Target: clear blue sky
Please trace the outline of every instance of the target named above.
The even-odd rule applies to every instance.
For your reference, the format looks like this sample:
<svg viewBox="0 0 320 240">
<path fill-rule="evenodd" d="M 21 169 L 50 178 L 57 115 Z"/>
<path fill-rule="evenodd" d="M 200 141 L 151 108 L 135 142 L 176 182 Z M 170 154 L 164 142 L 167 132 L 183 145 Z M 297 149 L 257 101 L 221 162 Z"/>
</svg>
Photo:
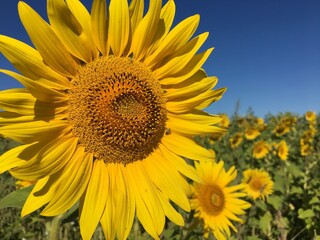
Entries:
<svg viewBox="0 0 320 240">
<path fill-rule="evenodd" d="M 212 113 L 222 113 L 233 114 L 237 100 L 240 100 L 240 114 L 245 114 L 248 108 L 252 107 L 255 114 L 262 117 L 269 113 L 290 112 L 302 114 L 309 110 L 320 112 L 320 0 L 314 0 L 181 0 L 176 0 L 177 9 L 176 16 L 176 23 L 189 16 L 198 13 L 202 16 L 197 34 L 209 30 L 210 35 L 203 48 L 216 47 L 204 67 L 209 75 L 215 75 L 219 77 L 218 87 L 227 87 L 228 89 L 223 98 L 207 110 Z M 2 0 L 0 10 L 0 33 L 31 43 L 20 22 L 17 12 L 17 6 L 18 0 Z M 41 15 L 45 16 L 46 0 L 26 0 L 26 2 L 38 11 Z M 13 79 L 0 75 L 0 89 L 4 89 L 18 86 Z M 13 69 L 1 55 L 0 60 L 0 68 Z M 81 0 L 86 6 L 91 7 L 91 0 Z"/>
</svg>

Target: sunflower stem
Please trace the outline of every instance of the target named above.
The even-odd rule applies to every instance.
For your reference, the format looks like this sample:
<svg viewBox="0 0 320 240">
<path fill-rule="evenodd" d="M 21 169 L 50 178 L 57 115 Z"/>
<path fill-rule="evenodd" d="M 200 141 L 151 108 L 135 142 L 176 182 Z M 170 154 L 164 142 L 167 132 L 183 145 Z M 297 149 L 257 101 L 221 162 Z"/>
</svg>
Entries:
<svg viewBox="0 0 320 240">
<path fill-rule="evenodd" d="M 59 239 L 60 231 L 60 226 L 63 218 L 63 214 L 59 215 L 58 215 L 52 218 L 49 234 L 49 240 L 55 240 Z"/>
</svg>

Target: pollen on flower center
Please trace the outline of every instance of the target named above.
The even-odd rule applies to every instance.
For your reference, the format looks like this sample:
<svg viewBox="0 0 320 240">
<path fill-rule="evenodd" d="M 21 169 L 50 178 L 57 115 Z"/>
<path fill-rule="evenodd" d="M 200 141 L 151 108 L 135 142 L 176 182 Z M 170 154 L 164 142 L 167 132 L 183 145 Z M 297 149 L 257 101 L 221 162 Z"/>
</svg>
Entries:
<svg viewBox="0 0 320 240">
<path fill-rule="evenodd" d="M 151 71 L 142 64 L 129 58 L 109 57 L 100 58 L 79 68 L 76 76 L 71 81 L 73 87 L 69 92 L 69 96 L 68 115 L 73 132 L 79 139 L 80 144 L 84 146 L 87 151 L 93 153 L 96 158 L 104 160 L 107 163 L 121 163 L 125 164 L 146 158 L 159 144 L 164 134 L 165 128 L 166 116 L 165 101 L 163 97 L 163 90 Z"/>
<path fill-rule="evenodd" d="M 225 205 L 225 199 L 224 194 L 219 186 L 213 185 L 204 185 L 201 190 L 199 194 L 199 199 L 203 209 L 208 214 L 215 216 L 219 215 L 223 210 Z"/>
</svg>

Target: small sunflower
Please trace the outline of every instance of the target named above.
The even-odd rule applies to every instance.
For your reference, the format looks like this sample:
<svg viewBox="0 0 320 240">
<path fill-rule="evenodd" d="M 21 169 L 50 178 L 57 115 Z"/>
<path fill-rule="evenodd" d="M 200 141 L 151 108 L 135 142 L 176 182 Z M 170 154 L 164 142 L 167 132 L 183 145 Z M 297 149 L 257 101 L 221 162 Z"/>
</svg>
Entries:
<svg viewBox="0 0 320 240">
<path fill-rule="evenodd" d="M 309 112 L 306 112 L 305 117 L 306 120 L 311 123 L 315 123 L 316 121 L 316 117 L 317 117 L 315 112 L 311 111 L 307 111 Z"/>
<path fill-rule="evenodd" d="M 194 183 L 194 193 L 191 202 L 191 206 L 195 211 L 195 217 L 203 221 L 204 225 L 204 235 L 207 239 L 209 233 L 212 232 L 216 239 L 221 240 L 227 239 L 231 235 L 230 228 L 237 232 L 237 230 L 230 220 L 238 222 L 243 222 L 237 215 L 241 215 L 246 214 L 244 210 L 250 207 L 249 203 L 241 199 L 245 194 L 237 191 L 243 189 L 243 184 L 235 185 L 229 185 L 237 177 L 237 172 L 234 166 L 227 171 L 224 168 L 224 162 L 220 161 L 219 163 L 209 162 L 205 162 L 195 163 L 197 173 L 199 174 L 201 180 L 200 183 Z"/>
<path fill-rule="evenodd" d="M 260 135 L 260 131 L 254 127 L 247 127 L 244 134 L 246 139 L 249 140 L 253 140 L 259 136 Z"/>
<path fill-rule="evenodd" d="M 258 198 L 264 199 L 268 196 L 273 192 L 273 182 L 269 175 L 266 171 L 259 169 L 248 169 L 243 172 L 243 182 L 245 185 L 244 191 L 248 194 L 247 195 L 255 200 Z"/>
<path fill-rule="evenodd" d="M 285 161 L 286 159 L 287 161 L 289 149 L 287 144 L 285 140 L 281 140 L 279 144 L 277 144 L 277 154 L 280 159 Z"/>
<path fill-rule="evenodd" d="M 222 118 L 221 123 L 220 121 L 219 126 L 223 127 L 224 128 L 228 128 L 230 124 L 230 120 L 228 116 L 226 114 L 222 114 L 221 116 Z"/>
<path fill-rule="evenodd" d="M 313 150 L 313 148 L 311 144 L 307 143 L 305 144 L 301 144 L 300 147 L 300 152 L 301 156 L 307 156 L 311 155 L 311 154 Z"/>
<path fill-rule="evenodd" d="M 270 146 L 265 141 L 261 140 L 262 141 L 255 142 L 253 146 L 253 149 L 252 154 L 254 158 L 259 159 L 263 158 L 268 154 L 270 150 Z"/>
<path fill-rule="evenodd" d="M 148 11 L 144 10 L 144 0 L 132 0 L 129 6 L 127 0 L 111 0 L 108 8 L 105 0 L 93 0 L 91 14 L 79 0 L 47 0 L 48 24 L 28 5 L 20 0 L 18 7 L 20 18 L 35 48 L 7 36 L 0 36 L 0 51 L 16 68 L 21 74 L 6 70 L 1 71 L 22 83 L 25 88 L 5 90 L 0 93 L 0 134 L 18 141 L 21 145 L 3 154 L 0 159 L 0 172 L 8 171 L 18 179 L 37 181 L 22 210 L 23 217 L 41 207 L 43 216 L 54 216 L 66 212 L 79 200 L 79 219 L 82 239 L 90 239 L 100 221 L 107 239 L 126 239 L 131 229 L 135 214 L 149 235 L 157 239 L 163 229 L 167 217 L 176 224 L 183 225 L 183 218 L 169 203 L 173 202 L 188 212 L 190 207 L 187 195 L 191 192 L 185 176 L 197 181 L 197 174 L 182 158 L 204 161 L 212 159 L 212 153 L 193 142 L 193 135 L 210 134 L 223 131 L 215 125 L 220 121 L 220 117 L 209 115 L 201 110 L 222 97 L 225 89 L 211 90 L 217 83 L 217 77 L 208 77 L 201 67 L 212 52 L 212 48 L 200 53 L 198 51 L 208 37 L 208 32 L 192 38 L 199 23 L 199 15 L 191 16 L 172 28 L 175 12 L 175 2 L 170 0 L 163 6 L 161 0 L 150 0 Z"/>
<path fill-rule="evenodd" d="M 231 148 L 234 149 L 236 148 L 242 143 L 243 139 L 243 134 L 241 132 L 237 132 L 239 133 L 236 133 L 232 136 L 231 136 L 229 140 L 230 142 Z"/>
<path fill-rule="evenodd" d="M 280 137 L 284 135 L 290 131 L 290 127 L 287 124 L 283 123 L 279 123 L 275 128 L 273 132 L 274 132 L 274 134 L 278 137 Z"/>
</svg>

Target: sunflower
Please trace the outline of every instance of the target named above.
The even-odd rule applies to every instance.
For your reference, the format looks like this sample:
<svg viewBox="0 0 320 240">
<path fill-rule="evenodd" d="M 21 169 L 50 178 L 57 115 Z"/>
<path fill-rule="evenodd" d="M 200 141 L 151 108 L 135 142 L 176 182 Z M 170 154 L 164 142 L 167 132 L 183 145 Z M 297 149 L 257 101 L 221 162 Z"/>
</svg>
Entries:
<svg viewBox="0 0 320 240">
<path fill-rule="evenodd" d="M 308 144 L 301 144 L 300 147 L 300 152 L 301 156 L 307 156 L 311 155 L 311 154 L 313 150 L 313 149 L 312 145 L 307 143 Z"/>
<path fill-rule="evenodd" d="M 221 115 L 222 119 L 219 125 L 224 128 L 228 128 L 230 124 L 230 120 L 228 116 L 225 114 L 223 114 Z"/>
<path fill-rule="evenodd" d="M 275 128 L 273 131 L 276 136 L 279 137 L 283 136 L 284 135 L 290 131 L 290 127 L 287 124 L 283 123 L 279 123 Z"/>
<path fill-rule="evenodd" d="M 241 135 L 244 135 L 240 132 L 236 133 L 230 137 L 229 141 L 230 141 L 231 148 L 234 149 L 238 147 L 242 142 L 243 140 L 243 136 Z"/>
<path fill-rule="evenodd" d="M 285 140 L 281 140 L 279 144 L 277 144 L 277 154 L 280 159 L 285 161 L 286 159 L 287 161 L 288 155 L 288 150 L 289 152 L 288 146 Z"/>
<path fill-rule="evenodd" d="M 248 140 L 253 140 L 259 136 L 260 135 L 260 131 L 254 127 L 247 127 L 244 134 L 245 134 L 245 138 Z"/>
<path fill-rule="evenodd" d="M 305 118 L 309 123 L 314 124 L 316 121 L 316 117 L 317 117 L 315 112 L 309 111 L 305 113 Z"/>
<path fill-rule="evenodd" d="M 108 9 L 105 0 L 94 0 L 90 14 L 79 0 L 47 0 L 48 24 L 27 4 L 20 1 L 18 7 L 20 18 L 35 47 L 6 36 L 0 36 L 0 50 L 21 74 L 6 70 L 1 71 L 22 83 L 25 88 L 11 89 L 0 92 L 0 106 L 4 111 L 0 112 L 0 134 L 18 141 L 21 145 L 3 154 L 0 159 L 0 173 L 9 170 L 14 177 L 22 180 L 37 181 L 22 210 L 23 217 L 41 207 L 43 216 L 54 216 L 64 213 L 79 201 L 79 219 L 82 239 L 90 239 L 100 221 L 107 239 L 126 239 L 136 215 L 146 231 L 154 238 L 158 238 L 163 229 L 166 217 L 178 225 L 184 225 L 182 216 L 171 206 L 172 202 L 189 212 L 190 207 L 187 195 L 191 192 L 186 177 L 197 180 L 196 172 L 185 162 L 184 158 L 203 161 L 212 160 L 212 153 L 196 144 L 192 139 L 194 135 L 223 131 L 215 125 L 220 121 L 220 117 L 207 114 L 201 110 L 221 98 L 226 89 L 211 90 L 217 83 L 217 77 L 208 77 L 202 67 L 213 49 L 198 53 L 209 34 L 204 33 L 192 38 L 199 23 L 199 15 L 190 16 L 171 29 L 175 13 L 175 2 L 170 0 L 162 7 L 162 0 L 151 0 L 145 15 L 143 0 L 132 0 L 129 6 L 127 0 L 111 0 Z"/>
<path fill-rule="evenodd" d="M 273 192 L 273 182 L 270 177 L 268 173 L 268 172 L 265 171 L 260 169 L 248 169 L 243 172 L 243 182 L 245 185 L 244 191 L 248 194 L 248 196 L 254 199 L 255 200 L 258 198 L 264 199 L 268 196 Z"/>
<path fill-rule="evenodd" d="M 240 198 L 246 195 L 242 192 L 237 191 L 243 189 L 244 184 L 232 185 L 229 184 L 238 176 L 234 166 L 227 171 L 224 168 L 224 164 L 223 160 L 218 163 L 201 161 L 203 162 L 195 163 L 196 170 L 200 177 L 201 181 L 200 183 L 194 183 L 193 188 L 193 195 L 190 201 L 192 209 L 195 209 L 195 217 L 203 221 L 204 225 L 204 235 L 207 239 L 209 233 L 212 232 L 216 239 L 221 240 L 231 236 L 230 228 L 237 232 L 237 230 L 231 222 L 231 220 L 238 222 L 243 222 L 237 215 L 245 214 L 244 210 L 250 207 L 249 203 Z"/>
<path fill-rule="evenodd" d="M 257 142 L 253 145 L 253 149 L 252 154 L 254 158 L 259 159 L 264 158 L 269 152 L 270 148 L 269 144 L 268 144 L 264 141 L 262 140 Z"/>
</svg>

